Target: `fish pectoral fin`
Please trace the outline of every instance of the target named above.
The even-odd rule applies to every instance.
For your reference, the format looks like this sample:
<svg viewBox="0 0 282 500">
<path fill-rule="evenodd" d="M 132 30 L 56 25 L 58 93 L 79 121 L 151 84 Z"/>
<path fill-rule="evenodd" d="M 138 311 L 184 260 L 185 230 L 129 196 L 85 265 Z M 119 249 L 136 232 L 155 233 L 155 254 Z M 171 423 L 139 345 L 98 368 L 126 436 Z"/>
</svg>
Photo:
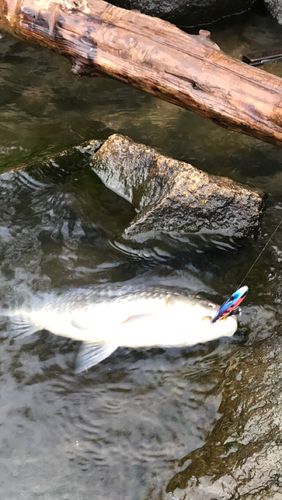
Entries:
<svg viewBox="0 0 282 500">
<path fill-rule="evenodd" d="M 149 317 L 153 316 L 153 313 L 140 313 L 142 314 L 138 314 L 130 316 L 123 321 L 122 324 L 125 324 L 133 322 L 138 320 L 139 321 L 144 319 L 148 319 Z"/>
<path fill-rule="evenodd" d="M 79 373 L 90 368 L 91 367 L 97 364 L 106 358 L 111 355 L 111 353 L 118 347 L 111 343 L 103 342 L 95 343 L 87 342 L 83 342 L 78 353 L 76 364 L 76 370 L 75 368 L 76 373 Z"/>
<path fill-rule="evenodd" d="M 88 330 L 89 328 L 88 326 L 84 326 L 78 323 L 76 320 L 72 319 L 71 321 L 71 325 L 78 329 L 83 330 Z"/>
<path fill-rule="evenodd" d="M 8 329 L 8 335 L 13 338 L 19 338 L 27 336 L 36 332 L 40 330 L 40 328 L 39 328 L 30 322 L 29 319 L 21 316 L 14 316 L 16 317 L 11 317 L 9 318 Z"/>
</svg>

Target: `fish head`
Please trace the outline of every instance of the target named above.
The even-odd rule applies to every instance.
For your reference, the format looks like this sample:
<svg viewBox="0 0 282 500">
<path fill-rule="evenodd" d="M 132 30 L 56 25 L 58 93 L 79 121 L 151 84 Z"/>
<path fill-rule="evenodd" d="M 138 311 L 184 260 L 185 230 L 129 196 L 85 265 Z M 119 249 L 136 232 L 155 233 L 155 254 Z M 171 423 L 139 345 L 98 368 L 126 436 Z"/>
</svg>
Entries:
<svg viewBox="0 0 282 500">
<path fill-rule="evenodd" d="M 225 336 L 232 336 L 236 331 L 238 327 L 237 318 L 233 315 L 225 316 L 221 319 L 213 323 L 213 318 L 218 314 L 219 306 L 212 302 L 197 296 L 195 297 L 174 296 L 170 299 L 169 304 L 173 309 L 172 315 L 174 315 L 175 323 L 174 335 L 176 338 L 178 329 L 184 332 L 185 330 L 185 345 L 193 345 L 193 344 L 206 342 Z"/>
<path fill-rule="evenodd" d="M 201 308 L 201 322 L 199 328 L 199 337 L 202 336 L 202 339 L 198 341 L 204 342 L 216 339 L 225 336 L 231 336 L 237 331 L 238 325 L 237 318 L 233 315 L 225 316 L 213 323 L 213 318 L 217 315 L 219 308 L 217 305 L 212 302 L 206 301 L 203 300 L 199 305 Z"/>
</svg>

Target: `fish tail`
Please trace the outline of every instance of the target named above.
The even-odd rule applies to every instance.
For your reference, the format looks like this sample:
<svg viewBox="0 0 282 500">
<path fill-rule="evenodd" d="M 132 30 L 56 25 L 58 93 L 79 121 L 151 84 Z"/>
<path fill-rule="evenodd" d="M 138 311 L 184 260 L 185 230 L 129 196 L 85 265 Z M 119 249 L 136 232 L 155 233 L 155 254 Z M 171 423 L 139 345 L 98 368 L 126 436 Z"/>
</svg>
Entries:
<svg viewBox="0 0 282 500">
<path fill-rule="evenodd" d="M 7 328 L 7 332 L 10 337 L 15 338 L 21 338 L 32 334 L 38 331 L 39 327 L 35 325 L 31 322 L 29 318 L 22 316 L 12 316 L 14 317 L 9 317 Z"/>
</svg>

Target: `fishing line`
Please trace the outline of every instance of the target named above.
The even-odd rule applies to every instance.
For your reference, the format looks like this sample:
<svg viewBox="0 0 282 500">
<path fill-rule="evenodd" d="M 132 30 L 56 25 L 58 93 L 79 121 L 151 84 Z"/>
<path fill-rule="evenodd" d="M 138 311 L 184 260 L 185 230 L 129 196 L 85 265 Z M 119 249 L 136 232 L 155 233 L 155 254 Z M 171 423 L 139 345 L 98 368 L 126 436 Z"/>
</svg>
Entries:
<svg viewBox="0 0 282 500">
<path fill-rule="evenodd" d="M 220 307 L 214 317 L 212 318 L 211 323 L 215 323 L 217 321 L 226 317 L 232 313 L 236 309 L 237 309 L 240 304 L 245 297 L 248 291 L 248 287 L 246 286 L 241 287 L 243 283 L 267 247 L 274 235 L 276 233 L 282 222 L 282 218 L 270 236 L 262 249 L 256 258 L 236 290 Z"/>
<path fill-rule="evenodd" d="M 239 289 L 247 277 L 250 273 L 261 256 L 262 254 L 265 250 L 273 237 L 279 228 L 282 222 L 282 218 L 272 233 L 262 249 L 259 254 L 242 280 L 240 284 L 237 289 Z"/>
</svg>

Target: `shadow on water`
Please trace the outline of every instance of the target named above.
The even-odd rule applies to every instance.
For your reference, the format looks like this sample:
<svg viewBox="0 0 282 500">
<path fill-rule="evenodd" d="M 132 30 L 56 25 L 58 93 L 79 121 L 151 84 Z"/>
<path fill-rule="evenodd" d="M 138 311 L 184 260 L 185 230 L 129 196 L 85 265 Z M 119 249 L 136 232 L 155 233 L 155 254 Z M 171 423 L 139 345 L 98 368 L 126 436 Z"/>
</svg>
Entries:
<svg viewBox="0 0 282 500">
<path fill-rule="evenodd" d="M 239 285 L 281 219 L 280 151 L 253 139 L 220 129 L 201 118 L 113 81 L 76 79 L 69 74 L 70 65 L 54 55 L 29 48 L 7 37 L 0 44 L 0 163 L 0 299 L 10 302 L 28 288 L 37 291 L 121 283 L 172 286 L 201 293 L 218 302 L 229 296 Z M 280 335 L 282 291 L 281 282 L 281 256 L 282 232 L 279 228 L 246 280 L 250 290 L 243 304 L 239 330 L 233 337 L 183 349 L 119 349 L 96 367 L 78 376 L 73 373 L 78 343 L 41 332 L 17 341 L 10 341 L 2 324 L 0 344 L 0 472 L 1 496 L 7 500 L 59 499 L 112 498 L 125 500 L 186 499 L 277 499 L 281 486 L 281 360 Z M 236 241 L 218 236 L 157 234 L 142 243 L 123 239 L 122 232 L 136 214 L 131 205 L 104 187 L 88 165 L 87 153 L 81 149 L 69 149 L 92 138 L 102 140 L 113 132 L 122 133 L 214 174 L 225 175 L 268 192 L 268 206 L 259 240 Z M 272 21 L 252 15 L 247 24 L 223 25 L 214 32 L 214 39 L 222 48 L 236 57 L 264 37 L 271 41 L 281 29 Z M 275 64 L 271 69 L 279 74 L 282 66 Z"/>
</svg>

